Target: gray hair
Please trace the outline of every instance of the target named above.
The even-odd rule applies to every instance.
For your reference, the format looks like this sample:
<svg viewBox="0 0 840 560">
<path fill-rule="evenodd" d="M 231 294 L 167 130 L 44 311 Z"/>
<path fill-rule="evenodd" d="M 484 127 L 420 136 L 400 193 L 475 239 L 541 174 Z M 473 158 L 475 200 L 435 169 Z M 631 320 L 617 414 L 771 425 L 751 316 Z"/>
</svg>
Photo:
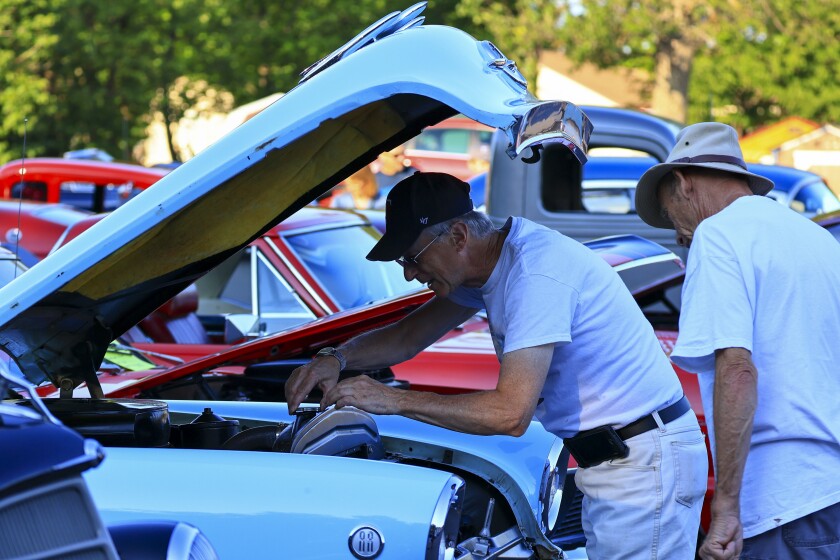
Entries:
<svg viewBox="0 0 840 560">
<path fill-rule="evenodd" d="M 437 224 L 431 226 L 426 229 L 431 235 L 441 235 L 449 231 L 454 224 L 458 222 L 464 223 L 472 236 L 478 239 L 483 239 L 489 237 L 496 229 L 493 223 L 487 215 L 477 210 L 473 210 L 465 214 Z"/>
</svg>

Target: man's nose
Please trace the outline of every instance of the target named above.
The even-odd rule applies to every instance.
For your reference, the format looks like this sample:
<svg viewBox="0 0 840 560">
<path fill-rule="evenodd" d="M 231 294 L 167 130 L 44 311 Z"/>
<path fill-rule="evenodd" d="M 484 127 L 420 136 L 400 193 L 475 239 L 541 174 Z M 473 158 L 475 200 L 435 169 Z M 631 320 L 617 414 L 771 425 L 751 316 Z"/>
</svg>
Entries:
<svg viewBox="0 0 840 560">
<path fill-rule="evenodd" d="M 404 277 L 406 281 L 410 282 L 416 278 L 417 274 L 416 267 L 409 264 L 403 266 Z"/>
</svg>

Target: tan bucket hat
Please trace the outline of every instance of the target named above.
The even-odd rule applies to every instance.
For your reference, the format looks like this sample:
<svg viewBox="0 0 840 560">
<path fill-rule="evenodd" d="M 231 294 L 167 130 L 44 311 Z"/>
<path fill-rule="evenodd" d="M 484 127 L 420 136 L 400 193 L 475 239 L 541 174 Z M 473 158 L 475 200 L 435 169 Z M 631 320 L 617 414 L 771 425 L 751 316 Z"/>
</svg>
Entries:
<svg viewBox="0 0 840 560">
<path fill-rule="evenodd" d="M 642 175 L 638 183 L 635 194 L 636 210 L 641 219 L 652 226 L 667 229 L 674 229 L 674 223 L 662 216 L 661 207 L 659 203 L 657 189 L 660 180 L 673 169 L 687 167 L 700 167 L 720 170 L 744 176 L 754 194 L 765 195 L 773 188 L 774 183 L 767 178 L 751 173 L 747 169 L 738 140 L 737 132 L 731 127 L 722 123 L 706 122 L 691 125 L 681 130 L 677 136 L 676 143 L 665 162 L 652 167 Z"/>
</svg>

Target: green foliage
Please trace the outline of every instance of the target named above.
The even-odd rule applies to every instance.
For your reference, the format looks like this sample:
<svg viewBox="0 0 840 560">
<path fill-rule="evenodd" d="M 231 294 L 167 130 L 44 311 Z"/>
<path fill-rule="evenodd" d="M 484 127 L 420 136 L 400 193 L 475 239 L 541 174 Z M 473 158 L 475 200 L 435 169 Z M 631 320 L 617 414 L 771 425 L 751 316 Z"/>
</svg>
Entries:
<svg viewBox="0 0 840 560">
<path fill-rule="evenodd" d="M 28 155 L 58 155 L 70 149 L 96 146 L 121 159 L 130 159 L 131 148 L 146 135 L 146 127 L 155 115 L 163 120 L 172 136 L 182 115 L 221 110 L 295 87 L 301 71 L 337 48 L 387 13 L 410 5 L 395 6 L 385 0 L 311 0 L 307 2 L 278 2 L 274 0 L 108 0 L 0 0 L 0 104 L 0 163 L 21 155 L 24 118 L 28 118 Z M 451 23 L 459 17 L 453 14 L 456 0 L 433 1 L 426 14 L 427 23 Z M 169 139 L 174 158 L 188 157 L 192 154 L 178 154 Z"/>
<path fill-rule="evenodd" d="M 556 48 L 557 44 L 557 25 L 564 12 L 562 5 L 554 0 L 460 0 L 456 12 L 459 17 L 468 18 L 476 28 L 486 31 L 491 39 L 507 57 L 517 62 L 532 91 L 536 89 L 537 65 L 540 54 L 543 50 Z"/>
<path fill-rule="evenodd" d="M 0 0 L 0 162 L 21 156 L 24 119 L 28 119 L 28 155 L 59 155 L 67 150 L 95 146 L 128 160 L 133 146 L 146 135 L 146 125 L 157 115 L 173 135 L 182 116 L 228 109 L 295 86 L 302 70 L 337 48 L 387 12 L 408 7 L 381 0 L 314 0 L 303 2 L 205 0 Z M 456 25 L 481 39 L 492 39 L 506 55 L 517 61 L 533 89 L 540 51 L 563 46 L 571 58 L 604 66 L 624 65 L 655 71 L 655 55 L 676 40 L 687 41 L 695 51 L 689 91 L 689 120 L 707 119 L 712 106 L 715 117 L 746 129 L 793 113 L 820 121 L 840 121 L 840 41 L 840 12 L 821 0 L 747 0 L 579 0 L 432 0 L 426 11 L 426 24 Z"/>
<path fill-rule="evenodd" d="M 788 115 L 796 115 L 822 122 L 837 122 L 840 117 L 840 40 L 840 13 L 832 3 L 821 0 L 746 0 L 585 0 L 570 2 L 566 4 L 573 13 L 563 20 L 559 31 L 561 46 L 574 61 L 594 63 L 600 67 L 623 66 L 647 69 L 651 72 L 651 85 L 658 70 L 655 58 L 680 41 L 693 52 L 688 95 L 688 122 L 713 119 L 729 123 L 742 130 L 754 128 Z"/>
<path fill-rule="evenodd" d="M 795 3 L 778 0 L 769 0 L 737 26 L 717 34 L 715 45 L 696 62 L 690 93 L 692 102 L 690 114 L 692 120 L 715 118 L 747 131 L 788 116 L 800 116 L 820 122 L 840 123 L 840 42 L 836 39 L 840 33 L 840 12 L 833 6 L 820 0 L 805 0 Z"/>
</svg>

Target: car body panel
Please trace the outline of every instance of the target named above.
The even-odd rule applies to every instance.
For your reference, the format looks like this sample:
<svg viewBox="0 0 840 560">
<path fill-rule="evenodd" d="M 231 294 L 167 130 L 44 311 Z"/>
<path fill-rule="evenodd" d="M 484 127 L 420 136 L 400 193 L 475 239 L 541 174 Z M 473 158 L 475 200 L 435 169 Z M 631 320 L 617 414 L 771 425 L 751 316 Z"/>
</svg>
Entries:
<svg viewBox="0 0 840 560">
<path fill-rule="evenodd" d="M 11 200 L 0 200 L 0 239 L 5 247 L 18 252 L 26 252 L 34 258 L 26 264 L 30 267 L 47 256 L 66 233 L 69 227 L 91 215 L 89 212 L 62 203 L 45 203 Z"/>
<path fill-rule="evenodd" d="M 223 453 L 214 450 L 110 448 L 108 452 L 107 467 L 91 471 L 85 477 L 101 515 L 107 523 L 176 517 L 200 528 L 216 546 L 221 558 L 301 558 L 322 555 L 321 551 L 332 551 L 324 557 L 348 556 L 347 539 L 359 526 L 373 526 L 386 538 L 381 558 L 406 558 L 425 548 L 435 502 L 427 498 L 440 492 L 450 479 L 449 473 L 416 467 L 334 457 L 255 452 Z M 342 515 L 342 504 L 355 504 L 353 515 Z M 126 491 L 127 479 L 133 487 L 142 488 L 142 492 Z M 247 462 L 247 476 L 242 476 L 242 463 Z M 225 538 L 226 535 L 248 535 L 240 539 Z M 412 508 L 403 507 L 405 503 L 415 504 Z"/>
<path fill-rule="evenodd" d="M 38 157 L 11 161 L 0 167 L 0 197 L 11 199 L 19 196 L 14 187 L 23 179 L 31 191 L 29 198 L 36 201 L 53 203 L 60 202 L 85 210 L 100 212 L 112 210 L 154 183 L 166 174 L 168 170 L 149 168 L 137 165 L 87 160 Z"/>
</svg>

